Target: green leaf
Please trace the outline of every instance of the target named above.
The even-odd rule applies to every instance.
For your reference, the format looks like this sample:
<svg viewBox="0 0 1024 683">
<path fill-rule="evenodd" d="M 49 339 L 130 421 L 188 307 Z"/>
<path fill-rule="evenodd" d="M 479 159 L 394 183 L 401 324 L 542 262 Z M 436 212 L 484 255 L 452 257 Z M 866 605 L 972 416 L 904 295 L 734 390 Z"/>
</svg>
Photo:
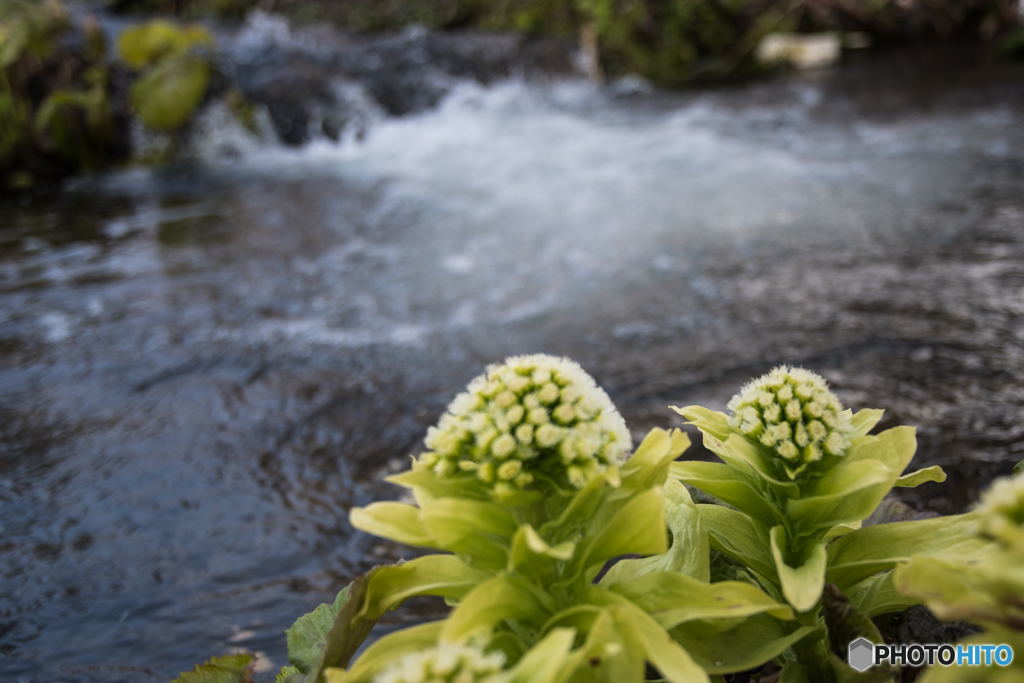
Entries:
<svg viewBox="0 0 1024 683">
<path fill-rule="evenodd" d="M 293 666 L 285 666 L 275 675 L 275 683 L 301 683 L 304 677 L 299 669 Z"/>
<path fill-rule="evenodd" d="M 574 580 L 582 574 L 597 568 L 609 559 L 627 554 L 647 555 L 666 552 L 667 548 L 667 538 L 664 506 L 660 490 L 651 489 L 633 497 L 609 520 L 580 542 L 579 549 L 566 572 L 567 580 Z"/>
<path fill-rule="evenodd" d="M 401 564 L 379 567 L 371 572 L 366 598 L 357 614 L 361 618 L 375 620 L 388 611 L 396 608 L 405 600 L 415 596 L 432 595 L 457 600 L 462 598 L 481 582 L 490 577 L 491 573 L 469 567 L 457 557 L 450 555 L 426 555 Z"/>
<path fill-rule="evenodd" d="M 773 559 L 770 553 L 770 538 L 767 530 L 744 513 L 718 505 L 700 504 L 697 507 L 708 533 L 712 548 L 721 552 L 765 578 L 772 579 L 777 576 Z"/>
<path fill-rule="evenodd" d="M 913 427 L 905 426 L 899 426 L 885 431 L 877 435 L 859 438 L 844 458 L 844 461 L 851 462 L 863 460 L 877 460 L 885 464 L 892 474 L 893 481 L 902 474 L 913 457 L 916 451 L 916 431 Z"/>
<path fill-rule="evenodd" d="M 861 437 L 866 435 L 876 426 L 883 416 L 885 411 L 878 409 L 862 409 L 851 416 L 851 422 L 854 432 L 853 437 Z"/>
<path fill-rule="evenodd" d="M 496 503 L 453 498 L 440 498 L 424 503 L 421 514 L 423 525 L 434 540 L 436 547 L 462 555 L 478 567 L 503 568 L 508 560 L 508 546 L 517 528 L 516 520 L 505 507 Z"/>
<path fill-rule="evenodd" d="M 921 602 L 916 599 L 908 596 L 898 591 L 893 582 L 893 569 L 869 577 L 855 584 L 844 591 L 850 602 L 869 617 L 873 617 L 883 614 L 899 612 Z"/>
<path fill-rule="evenodd" d="M 623 493 L 631 493 L 662 486 L 667 478 L 669 465 L 689 447 L 690 441 L 685 433 L 677 429 L 669 431 L 655 427 L 650 431 L 630 458 L 621 466 L 621 476 Z"/>
<path fill-rule="evenodd" d="M 385 636 L 366 648 L 350 669 L 330 668 L 324 671 L 327 683 L 345 683 L 370 680 L 383 669 L 393 663 L 403 655 L 424 650 L 436 645 L 443 627 L 444 621 L 433 621 L 399 630 Z"/>
<path fill-rule="evenodd" d="M 895 486 L 912 488 L 924 483 L 933 482 L 940 483 L 946 481 L 947 475 L 941 467 L 937 465 L 920 469 L 912 473 L 901 476 L 896 481 Z"/>
<path fill-rule="evenodd" d="M 969 566 L 961 562 L 951 562 L 929 557 L 915 557 L 894 571 L 894 585 L 900 591 L 917 599 L 927 605 L 940 619 L 951 620 L 957 619 L 981 622 L 999 622 L 1006 612 L 1006 607 L 998 595 L 987 589 L 991 579 L 976 572 Z"/>
<path fill-rule="evenodd" d="M 456 557 L 448 555 L 427 555 L 402 564 L 377 567 L 354 581 L 340 594 L 332 606 L 323 605 L 299 620 L 288 632 L 289 658 L 312 681 L 318 681 L 322 672 L 328 667 L 345 667 L 380 617 L 386 612 L 399 606 L 406 598 L 422 595 L 434 595 L 458 600 L 489 575 L 468 567 Z M 335 613 L 332 624 L 324 636 L 323 630 L 331 610 Z"/>
<path fill-rule="evenodd" d="M 763 498 L 747 476 L 740 471 L 726 464 L 700 461 L 682 461 L 672 463 L 670 470 L 672 476 L 711 495 L 757 519 L 767 522 L 771 520 L 777 523 L 782 521 L 780 512 Z"/>
<path fill-rule="evenodd" d="M 210 66 L 204 59 L 192 55 L 184 54 L 176 57 L 164 59 L 141 75 L 131 88 L 132 105 L 146 126 L 155 130 L 168 132 L 176 130 L 187 122 L 206 95 L 210 78 Z"/>
<path fill-rule="evenodd" d="M 535 572 L 546 566 L 551 567 L 555 562 L 570 560 L 577 545 L 569 540 L 553 547 L 549 545 L 531 525 L 525 524 L 519 527 L 513 538 L 508 562 L 510 571 L 517 570 L 521 572 Z"/>
<path fill-rule="evenodd" d="M 729 418 L 726 414 L 697 405 L 692 405 L 684 407 L 669 406 L 669 408 L 686 419 L 688 423 L 694 425 L 705 435 L 710 435 L 719 440 L 723 441 L 729 437 L 733 432 L 732 428 L 728 423 Z"/>
<path fill-rule="evenodd" d="M 786 533 L 782 526 L 772 527 L 770 537 L 772 554 L 784 595 L 789 602 L 797 611 L 804 612 L 815 606 L 821 596 L 824 585 L 827 556 L 824 544 L 819 542 L 812 545 L 799 559 L 800 563 L 795 566 L 789 564 L 787 558 L 788 554 Z"/>
<path fill-rule="evenodd" d="M 670 572 L 658 572 L 645 575 L 622 583 L 601 585 L 609 590 L 625 597 L 652 616 L 666 629 L 694 620 L 729 619 L 763 613 L 768 613 L 780 619 L 793 619 L 793 614 L 789 606 L 777 602 L 754 585 L 738 581 L 726 581 L 710 584 L 681 574 Z"/>
<path fill-rule="evenodd" d="M 183 673 L 176 678 L 172 683 L 248 683 L 252 682 L 251 668 L 254 661 L 254 656 L 246 653 L 221 656 L 212 658 L 206 662 L 195 667 L 192 671 Z"/>
<path fill-rule="evenodd" d="M 395 502 L 377 502 L 365 507 L 352 509 L 350 513 L 350 523 L 357 529 L 397 542 L 415 546 L 432 546 L 434 539 L 423 523 L 420 509 L 411 505 Z"/>
<path fill-rule="evenodd" d="M 613 617 L 627 649 L 644 653 L 645 658 L 655 667 L 666 680 L 678 683 L 695 683 L 708 682 L 709 678 L 703 668 L 697 664 L 688 652 L 682 647 L 653 619 L 643 611 L 630 603 L 624 602 L 612 608 Z"/>
<path fill-rule="evenodd" d="M 599 510 L 609 508 L 604 504 L 614 487 L 608 479 L 603 477 L 595 477 L 574 494 L 557 517 L 546 522 L 540 527 L 539 532 L 543 537 L 551 539 L 555 542 L 569 538 L 576 538 L 591 527 Z"/>
<path fill-rule="evenodd" d="M 793 498 L 799 495 L 799 487 L 795 482 L 778 478 L 776 465 L 771 458 L 767 457 L 762 448 L 742 435 L 733 433 L 723 442 L 705 434 L 704 442 L 706 447 L 720 457 L 726 464 L 740 471 L 748 472 L 762 481 L 781 499 Z"/>
<path fill-rule="evenodd" d="M 554 601 L 537 587 L 514 575 L 505 574 L 494 577 L 479 584 L 465 596 L 447 620 L 441 634 L 442 640 L 458 642 L 477 635 L 488 635 L 495 626 L 505 620 L 518 620 L 540 624 L 554 608 Z"/>
<path fill-rule="evenodd" d="M 643 653 L 645 659 L 658 669 L 666 680 L 687 683 L 708 680 L 706 673 L 693 659 L 669 634 L 656 620 L 623 596 L 597 586 L 591 586 L 587 593 L 588 599 L 595 604 L 605 606 L 615 622 L 616 629 L 622 636 L 627 651 Z"/>
<path fill-rule="evenodd" d="M 1019 461 L 1013 468 L 1012 472 L 1016 475 L 1024 472 L 1024 460 Z"/>
<path fill-rule="evenodd" d="M 671 630 L 671 634 L 708 673 L 730 673 L 750 670 L 760 666 L 778 657 L 796 643 L 815 630 L 813 626 L 795 628 L 764 614 L 753 616 L 740 622 L 735 628 L 719 633 L 711 632 L 703 622 L 686 623 Z"/>
<path fill-rule="evenodd" d="M 573 628 L 559 628 L 551 631 L 524 655 L 509 673 L 511 683 L 561 683 L 568 680 L 579 663 L 580 656 L 569 656 L 577 633 Z"/>
<path fill-rule="evenodd" d="M 671 537 L 670 547 L 666 552 L 645 558 L 619 560 L 602 578 L 601 585 L 620 582 L 658 571 L 673 571 L 707 582 L 710 577 L 710 546 L 708 536 L 699 512 L 685 486 L 677 481 L 667 481 L 662 491 L 666 506 L 666 517 Z"/>
<path fill-rule="evenodd" d="M 286 631 L 289 662 L 302 673 L 307 673 L 316 667 L 325 649 L 328 635 L 333 627 L 340 608 L 348 599 L 352 583 L 340 590 L 333 603 L 323 603 L 310 612 L 297 619 Z"/>
<path fill-rule="evenodd" d="M 916 555 L 943 557 L 971 557 L 991 547 L 991 543 L 976 535 L 976 514 L 968 514 L 874 525 L 852 532 L 833 541 L 828 548 L 829 561 L 828 580 L 843 590 L 872 575 L 892 568 Z"/>
<path fill-rule="evenodd" d="M 871 514 L 891 488 L 895 478 L 884 463 L 874 460 L 848 461 L 837 465 L 817 482 L 810 496 L 787 501 L 787 515 L 795 521 L 799 531 L 808 534 L 842 524 L 847 524 L 863 520 Z"/>
</svg>

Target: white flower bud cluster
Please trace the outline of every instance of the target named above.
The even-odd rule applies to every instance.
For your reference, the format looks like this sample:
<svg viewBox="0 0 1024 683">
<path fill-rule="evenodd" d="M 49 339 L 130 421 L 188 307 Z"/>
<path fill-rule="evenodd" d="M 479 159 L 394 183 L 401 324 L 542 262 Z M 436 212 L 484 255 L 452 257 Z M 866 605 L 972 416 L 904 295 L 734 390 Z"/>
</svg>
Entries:
<svg viewBox="0 0 1024 683">
<path fill-rule="evenodd" d="M 419 455 L 416 466 L 429 467 L 440 476 L 456 476 L 462 473 L 472 473 L 499 494 L 525 489 L 542 478 L 561 486 L 582 487 L 596 475 L 621 463 L 631 448 L 631 440 L 624 421 L 606 394 L 580 366 L 570 360 L 542 354 L 510 357 L 503 364 L 491 366 L 454 399 L 437 425 L 429 430 L 425 442 L 429 451 Z"/>
<path fill-rule="evenodd" d="M 509 676 L 503 672 L 504 656 L 499 652 L 486 653 L 473 645 L 442 644 L 434 648 L 404 656 L 375 677 L 373 683 L 505 683 Z"/>
<path fill-rule="evenodd" d="M 977 508 L 981 518 L 981 529 L 983 533 L 1009 546 L 1018 545 L 1020 550 L 1024 550 L 1024 472 L 1011 477 L 1006 477 L 996 480 L 982 496 Z"/>
<path fill-rule="evenodd" d="M 746 385 L 728 404 L 731 426 L 781 457 L 791 478 L 810 464 L 821 460 L 824 455 L 841 456 L 849 448 L 852 429 L 849 418 L 836 396 L 830 391 L 824 379 L 815 373 L 803 369 L 780 366 Z"/>
</svg>

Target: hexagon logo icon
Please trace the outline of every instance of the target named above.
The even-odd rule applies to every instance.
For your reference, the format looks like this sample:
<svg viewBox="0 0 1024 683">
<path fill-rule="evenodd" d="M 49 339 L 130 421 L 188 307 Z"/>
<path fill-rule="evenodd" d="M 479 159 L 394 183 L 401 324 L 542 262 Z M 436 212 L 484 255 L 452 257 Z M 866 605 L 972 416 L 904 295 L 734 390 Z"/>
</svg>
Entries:
<svg viewBox="0 0 1024 683">
<path fill-rule="evenodd" d="M 848 662 L 851 668 L 859 672 L 863 672 L 872 667 L 874 663 L 874 644 L 870 641 L 863 637 L 860 637 L 849 643 L 848 650 Z"/>
</svg>

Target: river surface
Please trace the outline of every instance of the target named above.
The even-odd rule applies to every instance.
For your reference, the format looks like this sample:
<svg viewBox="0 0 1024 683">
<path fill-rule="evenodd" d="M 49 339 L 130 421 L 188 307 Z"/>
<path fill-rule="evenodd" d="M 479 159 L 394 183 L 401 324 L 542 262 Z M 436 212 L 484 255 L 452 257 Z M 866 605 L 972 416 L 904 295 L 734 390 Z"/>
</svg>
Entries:
<svg viewBox="0 0 1024 683">
<path fill-rule="evenodd" d="M 0 205 L 0 679 L 14 681 L 158 681 L 233 647 L 259 651 L 277 667 L 285 664 L 283 629 L 359 572 L 401 552 L 350 529 L 348 509 L 395 493 L 378 479 L 404 462 L 451 396 L 486 365 L 512 354 L 543 351 L 575 357 L 608 391 L 638 437 L 650 426 L 680 424 L 664 406 L 699 402 L 719 408 L 745 380 L 783 362 L 823 372 L 849 407 L 886 407 L 886 423 L 919 427 L 919 465 L 942 463 L 951 479 L 904 495 L 923 512 L 965 510 L 981 487 L 1024 455 L 1024 69 L 986 64 L 968 52 L 854 54 L 838 67 L 725 89 L 666 95 L 628 80 L 602 88 L 572 77 L 452 83 L 437 105 L 407 116 L 370 115 L 362 140 L 315 138 L 299 148 L 266 143 L 221 155 L 216 130 L 206 140 L 205 160 L 78 181 L 57 194 Z"/>
</svg>

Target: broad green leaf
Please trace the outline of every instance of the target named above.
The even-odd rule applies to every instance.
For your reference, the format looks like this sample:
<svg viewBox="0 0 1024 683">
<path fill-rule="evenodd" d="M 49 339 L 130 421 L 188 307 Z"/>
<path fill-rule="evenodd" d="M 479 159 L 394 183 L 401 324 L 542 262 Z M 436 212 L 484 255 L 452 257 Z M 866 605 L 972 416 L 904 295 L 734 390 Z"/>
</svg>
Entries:
<svg viewBox="0 0 1024 683">
<path fill-rule="evenodd" d="M 758 476 L 784 488 L 793 496 L 796 492 L 796 486 L 788 482 L 784 482 L 775 478 L 773 468 L 758 448 L 728 425 L 728 418 L 725 414 L 707 409 L 700 406 L 690 406 L 683 408 L 670 406 L 671 409 L 686 418 L 702 432 L 704 446 L 717 455 L 728 465 L 745 474 Z"/>
<path fill-rule="evenodd" d="M 711 410 L 699 405 L 692 405 L 685 407 L 669 406 L 669 408 L 686 419 L 691 424 L 697 427 L 703 434 L 712 436 L 723 441 L 734 432 L 728 423 L 728 416 L 723 413 Z"/>
<path fill-rule="evenodd" d="M 412 490 L 417 505 L 422 508 L 430 501 L 439 498 L 456 498 L 484 500 L 489 500 L 489 495 L 483 484 L 475 475 L 455 478 L 441 478 L 428 468 L 415 466 L 405 471 L 386 477 L 384 481 Z"/>
<path fill-rule="evenodd" d="M 708 673 L 730 673 L 751 670 L 778 657 L 794 644 L 815 630 L 814 626 L 795 627 L 792 622 L 781 622 L 763 613 L 746 619 L 732 629 L 719 633 L 710 632 L 706 625 L 701 622 L 686 623 L 671 630 L 672 635 Z"/>
<path fill-rule="evenodd" d="M 428 555 L 402 564 L 377 567 L 354 581 L 340 594 L 331 608 L 335 613 L 332 625 L 324 636 L 322 629 L 328 612 L 323 610 L 307 615 L 310 619 L 289 635 L 289 655 L 295 665 L 307 675 L 308 680 L 317 681 L 321 673 L 328 667 L 344 667 L 372 629 L 378 619 L 387 611 L 395 608 L 408 598 L 420 595 L 435 595 L 453 599 L 460 598 L 489 575 L 469 568 L 456 557 L 448 555 Z"/>
<path fill-rule="evenodd" d="M 286 631 L 286 637 L 289 661 L 302 673 L 307 673 L 316 667 L 325 649 L 328 635 L 333 627 L 340 608 L 348 599 L 352 584 L 349 584 L 339 591 L 333 603 L 322 603 L 311 612 L 297 619 Z"/>
<path fill-rule="evenodd" d="M 420 509 L 414 506 L 397 502 L 377 502 L 365 507 L 352 509 L 350 513 L 350 523 L 357 529 L 397 542 L 415 546 L 431 546 L 434 539 L 422 522 Z"/>
<path fill-rule="evenodd" d="M 293 666 L 286 666 L 279 670 L 275 677 L 275 683 L 301 683 L 305 678 L 299 669 Z"/>
<path fill-rule="evenodd" d="M 552 630 L 542 640 L 527 651 L 510 672 L 510 683 L 561 683 L 568 680 L 581 659 L 579 655 L 574 657 L 570 656 L 576 634 L 575 629 L 561 628 Z"/>
<path fill-rule="evenodd" d="M 162 60 L 142 74 L 131 87 L 131 103 L 145 125 L 154 130 L 168 132 L 181 128 L 189 119 L 206 96 L 210 79 L 210 66 L 204 59 L 193 55 L 184 54 Z"/>
<path fill-rule="evenodd" d="M 787 502 L 787 511 L 790 518 L 795 521 L 800 532 L 810 534 L 818 530 L 862 520 L 871 514 L 891 488 L 895 478 L 885 464 L 879 461 L 867 460 L 840 463 L 821 479 L 814 488 L 813 495 L 804 498 L 792 499 Z"/>
<path fill-rule="evenodd" d="M 617 583 L 657 571 L 669 571 L 678 572 L 706 582 L 710 579 L 710 546 L 708 536 L 698 510 L 685 486 L 677 481 L 669 480 L 662 489 L 666 507 L 666 517 L 671 537 L 670 547 L 666 552 L 645 558 L 619 560 L 603 577 L 601 583 Z"/>
<path fill-rule="evenodd" d="M 824 538 L 827 541 L 839 537 L 857 530 L 863 527 L 862 520 L 834 526 L 827 531 Z"/>
<path fill-rule="evenodd" d="M 828 548 L 829 561 L 828 580 L 843 590 L 872 575 L 891 568 L 915 555 L 942 557 L 972 557 L 991 547 L 991 543 L 976 536 L 977 525 L 975 513 L 874 525 L 852 532 L 833 541 Z"/>
<path fill-rule="evenodd" d="M 945 481 L 947 476 L 941 467 L 937 465 L 920 469 L 912 473 L 901 476 L 897 479 L 895 486 L 900 487 L 915 487 L 924 483 L 933 482 L 940 483 Z"/>
<path fill-rule="evenodd" d="M 876 426 L 883 416 L 885 411 L 878 409 L 863 409 L 851 415 L 851 422 L 854 432 L 853 437 L 861 437 L 866 435 Z"/>
<path fill-rule="evenodd" d="M 555 606 L 553 599 L 536 586 L 514 575 L 505 574 L 496 576 L 481 583 L 466 595 L 447 619 L 441 635 L 442 640 L 458 642 L 476 635 L 488 635 L 495 626 L 505 620 L 516 620 L 529 622 L 539 626 Z"/>
<path fill-rule="evenodd" d="M 747 475 L 727 464 L 699 461 L 682 461 L 672 463 L 670 470 L 671 476 L 679 479 L 746 513 L 755 519 L 782 523 L 781 514 L 774 506 L 768 503 L 751 483 Z"/>
<path fill-rule="evenodd" d="M 906 425 L 892 428 L 874 436 L 869 436 L 857 441 L 844 458 L 848 462 L 863 460 L 877 460 L 883 462 L 892 473 L 893 481 L 902 474 L 913 457 L 916 451 L 916 430 Z"/>
<path fill-rule="evenodd" d="M 738 581 L 727 581 L 710 584 L 681 574 L 670 572 L 656 572 L 618 584 L 601 585 L 611 591 L 630 599 L 633 603 L 651 615 L 666 629 L 694 620 L 727 619 L 762 613 L 768 613 L 780 619 L 790 619 L 794 616 L 789 606 L 779 603 L 753 585 Z"/>
<path fill-rule="evenodd" d="M 434 540 L 436 547 L 462 555 L 477 566 L 496 568 L 504 567 L 508 559 L 508 545 L 517 528 L 515 519 L 506 508 L 496 503 L 452 498 L 440 498 L 425 503 L 421 511 L 423 525 Z"/>
<path fill-rule="evenodd" d="M 869 617 L 873 617 L 883 614 L 898 612 L 921 602 L 900 592 L 895 587 L 893 581 L 893 569 L 869 577 L 855 584 L 844 591 L 850 602 Z"/>
<path fill-rule="evenodd" d="M 577 651 L 581 656 L 579 674 L 574 680 L 612 682 L 636 681 L 643 678 L 645 666 L 641 650 L 631 647 L 625 642 L 624 638 L 611 614 L 611 609 L 599 609 L 586 632 L 587 636 L 582 647 Z"/>
<path fill-rule="evenodd" d="M 531 525 L 525 524 L 519 527 L 513 538 L 509 555 L 508 568 L 511 571 L 515 570 L 524 571 L 536 570 L 546 565 L 550 566 L 555 562 L 568 560 L 572 557 L 576 544 L 569 541 L 564 542 L 553 547 L 549 545 Z"/>
<path fill-rule="evenodd" d="M 799 564 L 793 566 L 788 563 L 787 537 L 783 526 L 772 527 L 770 537 L 772 554 L 784 595 L 789 602 L 797 611 L 803 612 L 813 608 L 821 596 L 824 585 L 827 556 L 824 544 L 816 543 L 809 548 L 799 560 Z"/>
<path fill-rule="evenodd" d="M 770 553 L 770 541 L 768 531 L 762 525 L 755 522 L 745 513 L 718 505 L 706 504 L 698 504 L 697 507 L 709 536 L 711 547 L 721 552 L 760 575 L 770 579 L 776 576 L 774 561 Z"/>
<path fill-rule="evenodd" d="M 659 428 L 655 428 L 650 431 L 630 458 L 621 466 L 621 473 L 623 493 L 642 491 L 663 485 L 668 475 L 668 469 L 672 462 L 690 446 L 690 440 L 685 433 L 677 429 L 668 431 Z"/>
<path fill-rule="evenodd" d="M 385 636 L 368 647 L 358 658 L 350 669 L 330 668 L 324 673 L 327 683 L 345 683 L 370 680 L 378 673 L 403 655 L 424 650 L 437 645 L 444 621 L 433 621 L 399 630 Z"/>
<path fill-rule="evenodd" d="M 624 597 L 596 586 L 591 586 L 588 592 L 589 599 L 596 604 L 606 606 L 614 619 L 618 632 L 622 634 L 625 645 L 628 651 L 642 652 L 646 660 L 656 667 L 666 680 L 681 683 L 693 683 L 708 680 L 707 674 L 655 619 Z"/>
<path fill-rule="evenodd" d="M 196 666 L 192 671 L 183 673 L 176 678 L 172 683 L 248 683 L 252 681 L 251 668 L 254 661 L 254 656 L 250 654 L 233 654 L 213 658 L 200 665 Z"/>
<path fill-rule="evenodd" d="M 709 681 L 707 674 L 694 660 L 688 652 L 683 648 L 655 621 L 643 611 L 629 604 L 623 604 L 613 609 L 614 619 L 628 649 L 643 652 L 646 658 L 666 680 L 676 683 L 700 683 Z"/>
<path fill-rule="evenodd" d="M 792 481 L 779 478 L 776 465 L 765 453 L 761 447 L 739 434 L 733 433 L 723 442 L 705 434 L 705 446 L 730 466 L 760 479 L 781 498 L 792 498 L 799 495 L 799 486 Z"/>
<path fill-rule="evenodd" d="M 651 555 L 667 551 L 667 538 L 664 505 L 660 489 L 651 489 L 633 497 L 604 525 L 582 541 L 566 575 L 572 579 L 612 558 L 627 554 Z"/>
<path fill-rule="evenodd" d="M 543 524 L 538 531 L 545 538 L 551 538 L 553 542 L 577 537 L 592 525 L 596 514 L 606 500 L 613 486 L 605 477 L 595 477 L 573 495 L 563 510 L 554 518 Z"/>
<path fill-rule="evenodd" d="M 929 557 L 914 557 L 894 571 L 894 586 L 900 591 L 922 602 L 941 619 L 951 620 L 958 619 L 980 622 L 999 622 L 1005 613 L 1007 608 L 996 593 L 987 589 L 990 579 L 973 571 L 971 567 L 961 562 L 951 562 Z"/>
<path fill-rule="evenodd" d="M 324 645 L 319 657 L 308 671 L 304 672 L 308 681 L 318 682 L 324 670 L 332 666 L 345 666 L 373 628 L 379 615 L 369 616 L 362 613 L 370 588 L 373 576 L 388 567 L 378 567 L 352 581 L 336 598 L 335 603 L 338 607 L 333 624 L 324 639 Z M 310 629 L 311 633 L 316 634 L 315 629 Z"/>
<path fill-rule="evenodd" d="M 388 611 L 395 608 L 408 598 L 424 595 L 432 595 L 458 600 L 492 574 L 468 566 L 457 557 L 450 555 L 427 555 L 396 565 L 383 566 L 372 571 L 369 576 L 369 585 L 365 601 L 361 606 L 358 616 L 375 620 Z"/>
</svg>

